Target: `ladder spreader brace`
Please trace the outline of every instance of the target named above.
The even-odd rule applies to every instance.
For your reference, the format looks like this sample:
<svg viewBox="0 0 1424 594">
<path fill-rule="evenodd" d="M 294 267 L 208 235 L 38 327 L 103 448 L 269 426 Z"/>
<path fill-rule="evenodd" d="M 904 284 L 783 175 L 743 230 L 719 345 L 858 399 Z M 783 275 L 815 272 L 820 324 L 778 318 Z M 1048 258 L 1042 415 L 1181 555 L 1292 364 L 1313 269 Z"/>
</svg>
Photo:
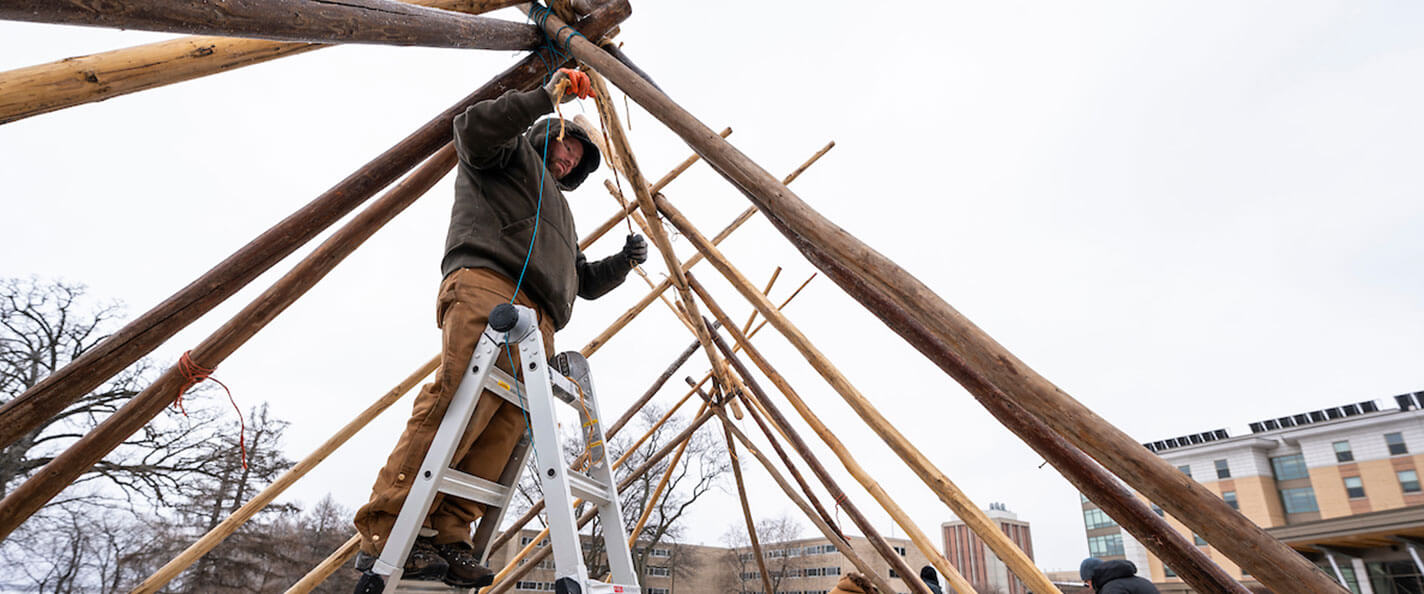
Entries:
<svg viewBox="0 0 1424 594">
<path fill-rule="evenodd" d="M 484 564 L 489 565 L 489 544 L 510 502 L 530 448 L 528 437 L 520 442 L 496 483 L 450 468 L 453 454 L 485 389 L 526 410 L 545 501 L 545 511 L 556 571 L 555 591 L 564 594 L 622 593 L 635 594 L 640 592 L 627 540 L 616 485 L 605 447 L 601 417 L 586 358 L 576 352 L 561 353 L 549 364 L 533 309 L 503 303 L 495 307 L 422 464 L 379 558 L 370 570 L 384 581 L 384 593 L 431 591 L 432 581 L 400 580 L 405 561 L 438 492 L 485 504 L 486 510 L 473 537 L 476 552 Z M 613 582 L 609 583 L 589 580 L 573 508 L 575 495 L 597 507 Z M 556 400 L 575 407 L 580 417 L 580 432 L 591 464 L 586 472 L 572 471 L 563 456 L 553 405 Z M 494 366 L 505 345 L 518 348 L 523 384 Z"/>
</svg>

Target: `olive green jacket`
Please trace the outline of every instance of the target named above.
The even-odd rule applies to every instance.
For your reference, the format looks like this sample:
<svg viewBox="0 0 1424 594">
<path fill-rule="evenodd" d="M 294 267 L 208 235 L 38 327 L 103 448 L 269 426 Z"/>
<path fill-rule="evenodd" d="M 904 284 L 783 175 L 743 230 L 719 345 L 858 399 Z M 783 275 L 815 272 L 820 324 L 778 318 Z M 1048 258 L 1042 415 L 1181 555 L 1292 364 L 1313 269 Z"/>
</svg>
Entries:
<svg viewBox="0 0 1424 594">
<path fill-rule="evenodd" d="M 454 119 L 454 140 L 459 158 L 455 197 L 442 265 L 443 276 L 461 268 L 488 268 L 517 280 L 524 271 L 521 287 L 560 329 L 570 320 L 575 296 L 593 300 L 622 283 L 632 265 L 620 254 L 592 263 L 580 252 L 573 217 L 563 193 L 578 186 L 600 163 L 598 151 L 584 131 L 570 121 L 565 123 L 567 133 L 583 142 L 586 156 L 573 171 L 558 183 L 544 167 L 545 131 L 557 136 L 559 129 L 558 119 L 534 120 L 554 110 L 549 95 L 541 88 L 526 92 L 508 91 L 500 97 L 475 104 Z M 541 185 L 543 190 L 542 206 L 538 198 Z"/>
</svg>

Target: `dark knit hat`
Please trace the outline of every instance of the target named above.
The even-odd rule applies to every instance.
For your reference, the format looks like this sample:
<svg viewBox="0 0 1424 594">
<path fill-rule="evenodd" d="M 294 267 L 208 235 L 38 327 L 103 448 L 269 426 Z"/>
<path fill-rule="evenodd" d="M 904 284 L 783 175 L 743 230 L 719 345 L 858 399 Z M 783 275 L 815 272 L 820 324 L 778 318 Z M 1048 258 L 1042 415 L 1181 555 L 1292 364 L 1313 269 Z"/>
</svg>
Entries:
<svg viewBox="0 0 1424 594">
<path fill-rule="evenodd" d="M 570 191 L 581 185 L 586 178 L 599 167 L 601 161 L 600 152 L 597 146 L 591 139 L 588 132 L 571 120 L 563 120 L 563 129 L 565 134 L 580 141 L 584 150 L 582 159 L 564 178 L 558 181 L 559 188 L 564 191 Z M 527 138 L 537 153 L 543 156 L 547 140 L 557 137 L 561 129 L 560 119 L 556 117 L 547 117 L 536 122 L 527 133 Z"/>
</svg>

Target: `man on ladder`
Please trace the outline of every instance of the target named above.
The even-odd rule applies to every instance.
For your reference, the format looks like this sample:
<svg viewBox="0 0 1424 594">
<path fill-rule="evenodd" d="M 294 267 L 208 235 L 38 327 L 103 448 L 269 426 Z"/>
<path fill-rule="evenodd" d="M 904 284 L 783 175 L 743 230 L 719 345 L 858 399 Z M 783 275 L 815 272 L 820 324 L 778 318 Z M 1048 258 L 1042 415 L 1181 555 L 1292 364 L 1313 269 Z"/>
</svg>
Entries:
<svg viewBox="0 0 1424 594">
<path fill-rule="evenodd" d="M 629 235 L 622 252 L 596 262 L 588 262 L 578 248 L 573 218 L 563 193 L 578 187 L 601 163 L 597 147 L 576 124 L 555 118 L 535 119 L 554 111 L 554 99 L 588 98 L 591 90 L 586 73 L 560 68 L 544 88 L 526 92 L 511 91 L 473 106 L 454 119 L 454 139 L 459 159 L 454 203 L 442 266 L 444 277 L 438 298 L 437 321 L 443 332 L 442 360 L 434 381 L 422 388 L 402 436 L 376 479 L 369 502 L 357 512 L 354 522 L 362 540 L 357 569 L 369 569 L 380 554 L 487 323 L 491 309 L 504 302 L 533 308 L 546 352 L 552 352 L 554 332 L 569 322 L 575 296 L 596 299 L 621 284 L 632 267 L 647 260 L 647 248 L 642 236 Z M 457 587 L 487 586 L 493 577 L 471 545 L 470 526 L 485 513 L 485 505 L 438 494 L 401 572 L 408 579 L 440 580 Z M 498 479 L 525 432 L 526 420 L 520 408 L 486 391 L 476 406 L 454 455 L 452 468 L 491 481 Z M 511 373 L 504 348 L 496 366 Z M 373 584 L 357 584 L 358 594 Z"/>
</svg>

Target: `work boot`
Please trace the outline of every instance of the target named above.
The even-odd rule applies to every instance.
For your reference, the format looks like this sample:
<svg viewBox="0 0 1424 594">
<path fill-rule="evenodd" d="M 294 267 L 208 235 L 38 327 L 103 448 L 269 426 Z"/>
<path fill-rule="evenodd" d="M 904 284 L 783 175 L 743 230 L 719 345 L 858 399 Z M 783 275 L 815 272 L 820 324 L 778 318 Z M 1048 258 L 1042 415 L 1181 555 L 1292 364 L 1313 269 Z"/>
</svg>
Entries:
<svg viewBox="0 0 1424 594">
<path fill-rule="evenodd" d="M 494 572 L 480 564 L 473 548 L 470 544 L 463 542 L 435 545 L 436 551 L 448 564 L 448 570 L 444 577 L 444 582 L 449 585 L 464 588 L 478 588 L 490 585 L 493 580 Z"/>
<path fill-rule="evenodd" d="M 439 580 L 445 577 L 449 565 L 437 551 L 432 538 L 417 538 L 407 558 L 402 573 L 402 579 L 423 580 Z M 369 573 L 378 557 L 361 551 L 357 555 L 355 561 L 355 569 Z"/>
</svg>

